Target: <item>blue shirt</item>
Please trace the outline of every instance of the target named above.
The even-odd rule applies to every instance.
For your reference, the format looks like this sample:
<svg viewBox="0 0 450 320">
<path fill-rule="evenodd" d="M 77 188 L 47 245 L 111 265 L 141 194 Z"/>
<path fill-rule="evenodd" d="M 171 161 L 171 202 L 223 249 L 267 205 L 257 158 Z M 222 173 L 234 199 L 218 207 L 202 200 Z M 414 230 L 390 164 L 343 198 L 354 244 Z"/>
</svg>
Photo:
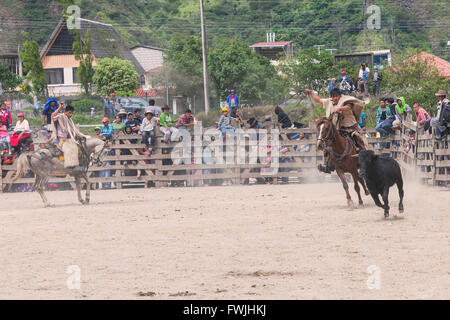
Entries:
<svg viewBox="0 0 450 320">
<path fill-rule="evenodd" d="M 363 112 L 362 111 L 359 119 L 358 124 L 362 129 L 364 126 L 364 121 L 362 120 L 366 119 L 366 114 Z"/>
<path fill-rule="evenodd" d="M 363 72 L 362 81 L 365 82 L 368 80 L 368 72 L 366 71 Z"/>
<path fill-rule="evenodd" d="M 110 124 L 107 125 L 109 126 L 103 126 L 101 129 L 100 133 L 107 139 L 111 139 L 114 130 L 112 125 Z"/>
</svg>

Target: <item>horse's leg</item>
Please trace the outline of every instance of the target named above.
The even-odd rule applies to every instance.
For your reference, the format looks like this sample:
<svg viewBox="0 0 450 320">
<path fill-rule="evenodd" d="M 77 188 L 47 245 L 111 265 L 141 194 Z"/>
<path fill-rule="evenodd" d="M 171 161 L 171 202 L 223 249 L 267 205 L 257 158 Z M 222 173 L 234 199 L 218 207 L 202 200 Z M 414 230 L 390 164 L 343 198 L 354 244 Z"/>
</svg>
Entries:
<svg viewBox="0 0 450 320">
<path fill-rule="evenodd" d="M 90 183 L 88 179 L 88 173 L 84 173 L 83 176 L 83 177 L 86 182 L 86 188 L 85 203 L 83 204 L 89 204 L 90 200 Z"/>
<path fill-rule="evenodd" d="M 400 199 L 399 206 L 399 212 L 402 213 L 404 212 L 403 201 L 404 194 L 403 187 L 403 181 L 401 180 L 399 181 L 397 181 L 397 185 Z"/>
<path fill-rule="evenodd" d="M 343 185 L 343 187 L 346 193 L 347 201 L 348 205 L 351 206 L 353 205 L 353 202 L 350 195 L 349 190 L 348 184 L 346 180 L 345 174 L 342 170 L 337 168 L 337 166 L 334 167 L 336 167 L 336 171 Z"/>
<path fill-rule="evenodd" d="M 385 218 L 388 218 L 389 216 L 389 208 L 390 210 L 388 198 L 389 194 L 389 186 L 385 186 L 383 190 L 382 199 L 383 197 L 384 207 L 384 214 Z"/>
<path fill-rule="evenodd" d="M 78 201 L 83 204 L 86 202 L 82 199 L 81 190 L 80 178 L 78 174 L 76 174 L 75 176 L 74 174 L 76 188 L 77 190 Z"/>
<path fill-rule="evenodd" d="M 358 173 L 357 171 L 353 173 L 352 172 L 352 176 L 354 181 L 354 188 L 358 196 L 359 201 L 359 205 L 363 205 L 363 201 L 360 193 L 359 180 Z"/>
<path fill-rule="evenodd" d="M 49 207 L 50 205 L 47 198 L 44 193 L 44 189 L 45 181 L 46 180 L 48 179 L 43 178 L 37 174 L 36 175 L 35 184 L 35 188 L 38 192 L 44 204 L 44 207 Z"/>
</svg>

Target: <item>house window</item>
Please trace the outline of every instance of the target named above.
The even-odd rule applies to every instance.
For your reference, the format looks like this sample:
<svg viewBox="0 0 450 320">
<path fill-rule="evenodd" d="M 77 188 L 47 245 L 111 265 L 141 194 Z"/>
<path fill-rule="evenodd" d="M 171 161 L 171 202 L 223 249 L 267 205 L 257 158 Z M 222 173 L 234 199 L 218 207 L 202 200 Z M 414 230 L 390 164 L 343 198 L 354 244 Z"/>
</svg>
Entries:
<svg viewBox="0 0 450 320">
<path fill-rule="evenodd" d="M 79 83 L 79 81 L 77 73 L 78 68 L 74 67 L 73 70 L 73 83 Z"/>
<path fill-rule="evenodd" d="M 64 84 L 64 70 L 63 68 L 60 68 L 56 69 L 47 69 L 45 70 L 47 78 L 47 83 L 51 85 L 52 84 Z"/>
</svg>

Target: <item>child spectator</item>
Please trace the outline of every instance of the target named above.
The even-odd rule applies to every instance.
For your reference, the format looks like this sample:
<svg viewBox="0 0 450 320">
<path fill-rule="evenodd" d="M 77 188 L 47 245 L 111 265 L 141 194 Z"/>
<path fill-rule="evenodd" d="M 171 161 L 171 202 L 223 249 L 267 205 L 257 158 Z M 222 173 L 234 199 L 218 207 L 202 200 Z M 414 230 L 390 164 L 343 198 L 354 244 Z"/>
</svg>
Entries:
<svg viewBox="0 0 450 320">
<path fill-rule="evenodd" d="M 222 114 L 219 120 L 218 126 L 220 131 L 221 131 L 223 136 L 225 136 L 228 129 L 229 130 L 235 133 L 235 129 L 232 125 L 232 119 L 230 115 L 229 114 L 229 109 L 225 107 L 221 111 Z"/>
<path fill-rule="evenodd" d="M 106 117 L 102 120 L 103 126 L 101 129 L 101 131 L 99 137 L 101 139 L 111 140 L 112 139 L 112 135 L 114 130 L 112 125 L 110 124 L 109 123 L 109 119 Z"/>
<path fill-rule="evenodd" d="M 162 111 L 163 111 L 159 118 L 160 130 L 163 134 L 163 142 L 168 143 L 172 142 L 177 140 L 178 136 L 178 131 L 174 126 L 174 121 L 172 117 L 169 113 L 169 108 L 167 104 L 163 106 Z"/>
<path fill-rule="evenodd" d="M 119 114 L 117 114 L 113 123 L 112 124 L 115 133 L 116 132 L 121 132 L 123 133 L 125 129 L 125 124 L 123 123 Z"/>
<path fill-rule="evenodd" d="M 138 121 L 133 117 L 133 113 L 129 112 L 127 115 L 128 119 L 125 124 L 127 126 L 131 127 L 134 134 L 138 134 L 139 133 L 140 125 Z"/>
<path fill-rule="evenodd" d="M 10 139 L 7 127 L 4 124 L 0 123 L 0 144 L 1 148 L 9 153 L 11 153 L 10 144 Z"/>
<path fill-rule="evenodd" d="M 153 116 L 153 112 L 149 109 L 148 108 L 145 112 L 145 117 L 143 120 L 141 128 L 142 133 L 143 141 L 148 149 L 145 153 L 147 154 L 145 155 L 149 155 L 153 152 L 151 147 L 154 143 L 155 135 L 156 120 Z"/>
<path fill-rule="evenodd" d="M 5 125 L 8 130 L 11 127 L 12 123 L 12 119 L 10 110 L 7 107 L 5 103 L 1 103 L 0 110 L 0 123 L 1 125 Z"/>
</svg>

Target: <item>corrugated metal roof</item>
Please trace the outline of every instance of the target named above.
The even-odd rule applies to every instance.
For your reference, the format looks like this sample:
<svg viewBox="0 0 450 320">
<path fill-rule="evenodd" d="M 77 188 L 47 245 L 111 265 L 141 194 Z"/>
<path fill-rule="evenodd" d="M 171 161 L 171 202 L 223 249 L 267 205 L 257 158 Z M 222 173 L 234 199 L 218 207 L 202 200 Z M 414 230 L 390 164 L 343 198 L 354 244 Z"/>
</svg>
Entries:
<svg viewBox="0 0 450 320">
<path fill-rule="evenodd" d="M 280 47 L 288 45 L 292 43 L 292 41 L 279 41 L 275 42 L 261 42 L 253 44 L 251 47 Z"/>
</svg>

